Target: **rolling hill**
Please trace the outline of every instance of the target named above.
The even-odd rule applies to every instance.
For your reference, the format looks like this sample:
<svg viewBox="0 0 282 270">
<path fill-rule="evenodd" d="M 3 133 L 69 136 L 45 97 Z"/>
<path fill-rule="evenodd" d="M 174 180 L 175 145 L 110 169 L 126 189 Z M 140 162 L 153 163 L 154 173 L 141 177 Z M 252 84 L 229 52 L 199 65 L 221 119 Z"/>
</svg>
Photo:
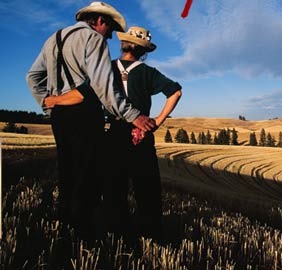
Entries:
<svg viewBox="0 0 282 270">
<path fill-rule="evenodd" d="M 257 139 L 259 139 L 260 132 L 263 127 L 266 132 L 266 135 L 269 131 L 273 137 L 274 136 L 277 141 L 279 132 L 282 132 L 282 119 L 265 120 L 255 121 L 246 120 L 246 121 L 236 119 L 224 118 L 200 118 L 196 117 L 190 118 L 168 118 L 162 126 L 156 133 L 156 142 L 164 142 L 164 137 L 167 129 L 169 129 L 173 139 L 178 129 L 183 128 L 188 132 L 188 136 L 192 132 L 194 132 L 197 138 L 198 132 L 205 132 L 205 133 L 209 130 L 212 136 L 212 137 L 222 129 L 231 129 L 235 128 L 236 131 L 238 131 L 238 142 L 241 144 L 247 144 L 249 140 L 250 133 L 255 131 Z"/>
<path fill-rule="evenodd" d="M 247 120 L 245 121 L 236 119 L 226 118 L 215 118 L 186 117 L 184 118 L 168 118 L 155 134 L 157 144 L 158 143 L 164 142 L 164 137 L 167 129 L 169 129 L 173 139 L 178 129 L 183 128 L 188 132 L 188 136 L 193 131 L 197 137 L 199 132 L 205 132 L 205 133 L 209 130 L 212 136 L 217 132 L 217 133 L 222 129 L 231 129 L 235 128 L 238 133 L 238 140 L 241 144 L 245 144 L 248 142 L 250 133 L 255 132 L 258 140 L 261 129 L 264 128 L 267 134 L 269 132 L 274 136 L 277 141 L 280 130 L 282 133 L 282 119 L 264 120 L 255 121 Z M 50 125 L 42 124 L 23 124 L 17 123 L 17 127 L 23 125 L 28 128 L 29 134 L 44 135 L 52 135 L 52 130 Z M 1 131 L 6 123 L 0 122 L 0 129 Z"/>
</svg>

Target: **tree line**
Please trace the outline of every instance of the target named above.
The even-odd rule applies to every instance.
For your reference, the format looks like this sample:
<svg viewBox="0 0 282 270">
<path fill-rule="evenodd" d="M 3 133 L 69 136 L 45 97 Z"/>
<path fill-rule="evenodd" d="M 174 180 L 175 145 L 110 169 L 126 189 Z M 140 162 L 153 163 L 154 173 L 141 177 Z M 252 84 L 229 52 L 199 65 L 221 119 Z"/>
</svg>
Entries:
<svg viewBox="0 0 282 270">
<path fill-rule="evenodd" d="M 28 134 L 28 128 L 22 125 L 23 126 L 18 127 L 15 123 L 11 122 L 7 122 L 2 130 L 4 132 L 11 133 L 15 133 Z"/>
<path fill-rule="evenodd" d="M 262 128 L 260 132 L 259 139 L 258 141 L 255 132 L 250 133 L 249 144 L 249 145 L 254 146 L 259 146 L 276 147 L 282 147 L 282 131 L 280 131 L 278 135 L 278 139 L 277 142 L 275 138 L 269 131 L 267 134 L 264 128 Z"/>
<path fill-rule="evenodd" d="M 179 128 L 174 138 L 174 142 L 179 143 L 203 144 L 227 145 L 239 145 L 238 140 L 238 132 L 234 127 L 231 131 L 228 127 L 228 129 L 222 129 L 217 133 L 215 133 L 213 138 L 209 130 L 205 133 L 200 131 L 197 136 L 192 130 L 189 136 L 186 130 L 182 128 Z M 270 132 L 266 133 L 264 128 L 262 128 L 260 133 L 259 140 L 257 139 L 255 131 L 250 133 L 249 141 L 248 145 L 253 146 L 279 147 L 282 147 L 282 132 L 279 132 L 278 141 L 276 141 L 274 136 Z M 173 138 L 168 128 L 164 138 L 165 143 L 169 143 L 173 142 Z"/>
<path fill-rule="evenodd" d="M 49 117 L 43 114 L 38 114 L 34 112 L 20 111 L 12 111 L 8 110 L 0 109 L 0 122 L 21 123 L 43 124 L 50 124 L 50 120 Z"/>
</svg>

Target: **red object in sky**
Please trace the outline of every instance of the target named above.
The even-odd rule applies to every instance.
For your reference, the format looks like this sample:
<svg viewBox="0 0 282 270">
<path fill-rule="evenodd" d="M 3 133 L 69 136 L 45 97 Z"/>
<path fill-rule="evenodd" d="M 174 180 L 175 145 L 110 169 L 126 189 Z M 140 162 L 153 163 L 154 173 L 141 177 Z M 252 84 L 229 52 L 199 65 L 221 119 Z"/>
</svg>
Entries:
<svg viewBox="0 0 282 270">
<path fill-rule="evenodd" d="M 192 0 L 187 0 L 184 8 L 181 14 L 181 17 L 184 18 L 188 16 L 189 11 L 192 4 Z"/>
</svg>

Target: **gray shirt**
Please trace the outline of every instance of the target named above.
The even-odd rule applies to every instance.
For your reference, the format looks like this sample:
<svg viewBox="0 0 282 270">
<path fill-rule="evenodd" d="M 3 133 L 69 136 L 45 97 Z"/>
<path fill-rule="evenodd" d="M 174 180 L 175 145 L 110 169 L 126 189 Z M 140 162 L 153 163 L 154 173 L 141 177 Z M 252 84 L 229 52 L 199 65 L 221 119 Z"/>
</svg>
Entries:
<svg viewBox="0 0 282 270">
<path fill-rule="evenodd" d="M 113 82 L 113 75 L 109 50 L 107 43 L 104 37 L 93 29 L 85 22 L 79 22 L 74 25 L 63 29 L 62 34 L 62 39 L 71 29 L 79 27 L 85 27 L 73 33 L 67 38 L 63 48 L 63 53 L 64 59 L 67 64 L 76 87 L 88 80 L 90 81 L 90 85 L 102 103 L 108 111 L 117 116 L 131 123 L 141 112 L 136 109 L 123 97 L 118 89 L 114 89 Z M 56 34 L 53 34 L 45 43 L 39 55 L 28 72 L 26 77 L 28 85 L 33 95 L 41 107 L 44 108 L 44 98 L 49 95 L 58 95 L 57 86 L 57 57 Z M 65 85 L 61 91 L 62 94 L 71 90 L 63 69 L 61 75 Z"/>
</svg>

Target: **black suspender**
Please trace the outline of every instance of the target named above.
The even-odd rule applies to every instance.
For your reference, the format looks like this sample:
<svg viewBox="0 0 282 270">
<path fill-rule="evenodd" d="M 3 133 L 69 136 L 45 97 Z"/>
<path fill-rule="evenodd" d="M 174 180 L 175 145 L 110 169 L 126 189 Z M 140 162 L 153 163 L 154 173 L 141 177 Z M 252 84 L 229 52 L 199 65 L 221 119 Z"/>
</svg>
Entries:
<svg viewBox="0 0 282 270">
<path fill-rule="evenodd" d="M 62 65 L 71 89 L 75 87 L 75 84 L 67 65 L 63 57 L 63 53 L 62 50 L 65 42 L 68 37 L 74 32 L 85 27 L 77 27 L 79 28 L 75 28 L 68 32 L 63 39 L 62 41 L 61 36 L 62 29 L 56 32 L 56 40 L 58 49 L 57 60 L 57 88 L 58 94 L 61 94 L 61 90 L 63 89 L 64 83 L 61 76 L 62 67 Z"/>
</svg>

